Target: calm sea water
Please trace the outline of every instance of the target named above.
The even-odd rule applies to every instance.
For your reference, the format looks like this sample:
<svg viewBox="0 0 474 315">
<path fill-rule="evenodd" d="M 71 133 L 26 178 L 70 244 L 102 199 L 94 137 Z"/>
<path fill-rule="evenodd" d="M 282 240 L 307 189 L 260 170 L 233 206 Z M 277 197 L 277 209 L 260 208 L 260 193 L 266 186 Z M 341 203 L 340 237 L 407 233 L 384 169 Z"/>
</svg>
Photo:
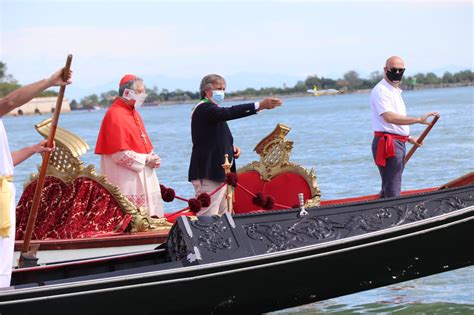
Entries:
<svg viewBox="0 0 474 315">
<path fill-rule="evenodd" d="M 237 162 L 238 167 L 259 159 L 253 149 L 260 140 L 274 129 L 277 123 L 284 123 L 292 128 L 287 138 L 295 142 L 291 160 L 316 171 L 323 199 L 330 199 L 378 193 L 380 182 L 378 172 L 372 160 L 370 148 L 372 137 L 368 94 L 348 94 L 333 96 L 292 98 L 284 100 L 284 106 L 275 110 L 262 112 L 247 118 L 229 122 L 236 143 L 242 150 L 242 156 Z M 403 189 L 416 189 L 441 185 L 474 169 L 474 87 L 408 91 L 403 93 L 409 115 L 418 116 L 428 111 L 439 111 L 441 118 L 426 139 L 422 148 L 418 150 L 407 165 L 404 175 Z M 276 314 L 315 314 L 331 312 L 348 314 L 365 313 L 440 314 L 463 314 L 474 313 L 474 266 L 425 278 L 282 311 Z M 178 195 L 189 198 L 193 193 L 192 185 L 186 181 L 191 149 L 190 120 L 192 104 L 150 107 L 139 109 L 157 153 L 161 156 L 162 166 L 157 172 L 162 183 L 175 189 Z M 99 158 L 92 153 L 105 110 L 91 111 L 83 111 L 64 114 L 60 117 L 59 126 L 68 129 L 86 140 L 92 149 L 82 158 L 86 164 L 99 165 Z M 41 140 L 33 125 L 50 116 L 5 117 L 4 121 L 12 150 Z M 17 166 L 15 176 L 19 199 L 23 184 L 41 161 L 37 155 Z M 185 207 L 184 203 L 176 201 L 167 205 L 166 211 L 173 211 Z M 416 125 L 411 127 L 413 135 L 420 134 L 426 126 Z"/>
</svg>

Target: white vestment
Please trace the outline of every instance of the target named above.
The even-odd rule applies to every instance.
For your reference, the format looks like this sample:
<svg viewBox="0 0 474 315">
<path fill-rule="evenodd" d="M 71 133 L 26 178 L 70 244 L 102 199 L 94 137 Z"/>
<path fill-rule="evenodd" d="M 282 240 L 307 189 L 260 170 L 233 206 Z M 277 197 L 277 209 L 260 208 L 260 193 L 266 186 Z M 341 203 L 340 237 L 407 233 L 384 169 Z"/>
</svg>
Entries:
<svg viewBox="0 0 474 315">
<path fill-rule="evenodd" d="M 9 236 L 4 238 L 0 237 L 0 288 L 10 286 L 13 260 L 15 233 L 15 188 L 13 183 L 9 183 L 12 194 L 10 209 L 10 216 L 11 224 Z M 11 153 L 8 145 L 8 141 L 1 116 L 0 119 L 0 175 L 3 176 L 13 175 L 14 168 Z"/>
<path fill-rule="evenodd" d="M 143 207 L 145 211 L 144 215 L 163 217 L 164 213 L 160 187 L 159 181 L 154 169 L 146 165 L 146 158 L 148 154 L 142 154 L 129 150 L 125 150 L 110 155 L 106 154 L 101 154 L 101 166 L 100 173 L 105 176 L 109 182 L 119 187 L 122 194 L 138 207 Z"/>
</svg>

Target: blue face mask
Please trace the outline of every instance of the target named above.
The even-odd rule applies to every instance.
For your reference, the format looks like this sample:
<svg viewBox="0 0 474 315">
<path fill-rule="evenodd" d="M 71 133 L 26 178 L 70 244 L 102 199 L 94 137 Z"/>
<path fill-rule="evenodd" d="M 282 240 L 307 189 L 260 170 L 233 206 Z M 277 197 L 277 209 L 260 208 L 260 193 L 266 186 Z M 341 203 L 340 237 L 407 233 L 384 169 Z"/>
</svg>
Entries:
<svg viewBox="0 0 474 315">
<path fill-rule="evenodd" d="M 225 96 L 225 91 L 221 90 L 213 90 L 212 93 L 212 99 L 219 105 L 223 103 Z"/>
</svg>

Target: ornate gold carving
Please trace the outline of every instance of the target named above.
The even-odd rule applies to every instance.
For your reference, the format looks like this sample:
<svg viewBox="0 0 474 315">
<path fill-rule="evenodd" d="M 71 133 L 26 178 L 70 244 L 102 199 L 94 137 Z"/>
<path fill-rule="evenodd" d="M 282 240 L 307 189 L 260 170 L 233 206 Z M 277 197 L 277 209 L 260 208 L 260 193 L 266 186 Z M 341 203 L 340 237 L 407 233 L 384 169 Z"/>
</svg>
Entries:
<svg viewBox="0 0 474 315">
<path fill-rule="evenodd" d="M 73 172 L 80 171 L 84 166 L 82 162 L 79 158 L 82 155 L 86 153 L 89 148 L 88 144 L 83 139 L 64 129 L 58 127 L 55 134 L 55 149 L 50 156 L 49 164 L 60 172 Z M 35 125 L 36 130 L 45 138 L 47 138 L 50 132 L 52 119 L 49 118 Z"/>
<path fill-rule="evenodd" d="M 234 200 L 233 191 L 233 187 L 228 184 L 226 186 L 226 191 L 227 209 L 230 213 L 234 214 L 234 209 L 233 204 Z M 234 161 L 230 162 L 229 161 L 229 155 L 225 153 L 224 158 L 224 163 L 221 165 L 224 169 L 226 175 L 230 173 L 231 168 Z"/>
<path fill-rule="evenodd" d="M 290 155 L 293 148 L 293 142 L 286 139 L 286 136 L 292 128 L 283 124 L 278 124 L 273 131 L 259 142 L 254 149 L 260 156 L 260 162 L 254 161 L 238 169 L 238 173 L 250 171 L 257 171 L 260 175 L 262 181 L 269 181 L 276 176 L 282 173 L 292 172 L 298 174 L 304 178 L 310 187 L 311 193 L 311 198 L 305 201 L 305 206 L 309 207 L 314 206 L 319 206 L 320 198 L 320 191 L 314 169 L 309 170 L 295 163 L 289 161 Z"/>
<path fill-rule="evenodd" d="M 136 206 L 123 195 L 117 186 L 107 181 L 105 176 L 97 174 L 94 165 L 85 166 L 79 157 L 87 152 L 89 147 L 83 139 L 62 128 L 58 127 L 55 136 L 55 144 L 56 148 L 51 156 L 46 173 L 49 176 L 54 176 L 67 184 L 78 178 L 83 177 L 89 178 L 97 182 L 111 194 L 125 213 L 133 216 L 131 232 L 141 232 L 153 229 L 159 230 L 168 229 L 172 226 L 165 218 L 161 219 L 153 219 L 143 215 L 144 211 L 140 211 Z M 34 126 L 43 137 L 48 138 L 51 125 L 51 117 Z M 38 177 L 38 174 L 31 174 L 29 181 L 24 185 L 26 186 Z"/>
<path fill-rule="evenodd" d="M 150 229 L 159 230 L 169 230 L 173 224 L 169 222 L 168 222 L 166 218 L 151 218 L 149 219 L 151 222 Z"/>
<path fill-rule="evenodd" d="M 132 222 L 132 226 L 131 233 L 140 232 L 148 231 L 150 228 L 150 223 L 148 218 L 141 215 L 137 215 L 139 216 L 134 216 Z"/>
</svg>

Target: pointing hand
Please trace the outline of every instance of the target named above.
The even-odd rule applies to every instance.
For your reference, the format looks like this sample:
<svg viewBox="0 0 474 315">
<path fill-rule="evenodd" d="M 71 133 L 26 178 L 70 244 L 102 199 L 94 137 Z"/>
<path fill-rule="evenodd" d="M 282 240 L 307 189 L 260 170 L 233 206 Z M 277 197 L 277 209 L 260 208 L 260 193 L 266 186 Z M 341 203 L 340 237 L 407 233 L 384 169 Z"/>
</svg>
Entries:
<svg viewBox="0 0 474 315">
<path fill-rule="evenodd" d="M 259 110 L 268 109 L 272 109 L 278 106 L 280 106 L 282 105 L 282 101 L 280 99 L 276 98 L 267 98 L 259 102 L 260 108 L 259 106 Z"/>
</svg>

